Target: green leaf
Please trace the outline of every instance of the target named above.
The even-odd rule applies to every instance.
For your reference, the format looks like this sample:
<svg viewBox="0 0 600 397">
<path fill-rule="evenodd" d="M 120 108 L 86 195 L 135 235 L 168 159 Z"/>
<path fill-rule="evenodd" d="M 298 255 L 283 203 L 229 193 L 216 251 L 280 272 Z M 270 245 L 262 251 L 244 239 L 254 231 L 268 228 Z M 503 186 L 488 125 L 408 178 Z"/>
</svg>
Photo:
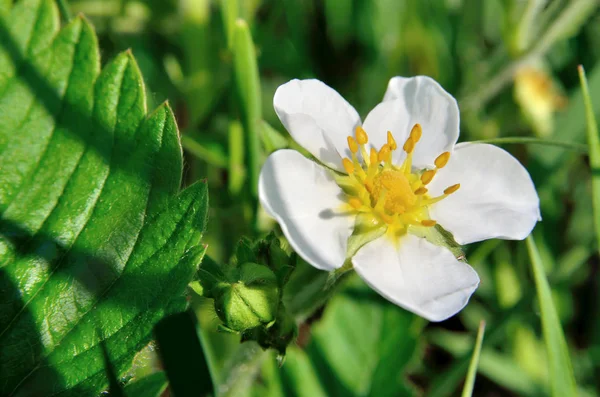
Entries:
<svg viewBox="0 0 600 397">
<path fill-rule="evenodd" d="M 101 70 L 96 34 L 86 20 L 78 16 L 60 30 L 57 5 L 51 0 L 24 0 L 16 2 L 0 19 L 0 237 L 0 394 L 9 396 L 32 395 L 94 395 L 108 386 L 103 359 L 106 354 L 118 375 L 130 368 L 133 355 L 149 342 L 153 325 L 167 314 L 186 308 L 184 293 L 205 250 L 197 245 L 205 227 L 207 210 L 207 184 L 198 183 L 178 194 L 182 171 L 181 147 L 173 114 L 166 103 L 147 115 L 145 88 L 137 65 L 130 52 L 121 53 Z"/>
<path fill-rule="evenodd" d="M 472 396 L 474 386 L 475 382 L 475 378 L 477 371 L 485 329 L 485 322 L 481 320 L 479 327 L 474 349 L 469 368 L 463 389 L 462 396 L 467 397 Z"/>
<path fill-rule="evenodd" d="M 548 357 L 548 365 L 549 367 L 552 396 L 573 396 L 577 395 L 576 383 L 567 344 L 556 309 L 554 305 L 551 291 L 544 271 L 544 267 L 532 235 L 527 238 L 527 243 L 541 314 L 542 326 Z"/>
<path fill-rule="evenodd" d="M 140 379 L 131 382 L 126 385 L 124 389 L 125 395 L 127 397 L 160 397 L 166 389 L 168 385 L 167 379 L 164 372 L 157 372 Z"/>
<path fill-rule="evenodd" d="M 418 351 L 418 338 L 424 321 L 384 300 L 354 278 L 348 287 L 330 301 L 321 320 L 311 328 L 311 341 L 304 350 L 290 349 L 282 369 L 284 379 L 294 388 L 288 395 L 310 395 L 301 390 L 316 390 L 314 395 L 367 396 L 389 396 L 410 395 L 412 389 L 406 378 L 405 370 Z"/>
</svg>

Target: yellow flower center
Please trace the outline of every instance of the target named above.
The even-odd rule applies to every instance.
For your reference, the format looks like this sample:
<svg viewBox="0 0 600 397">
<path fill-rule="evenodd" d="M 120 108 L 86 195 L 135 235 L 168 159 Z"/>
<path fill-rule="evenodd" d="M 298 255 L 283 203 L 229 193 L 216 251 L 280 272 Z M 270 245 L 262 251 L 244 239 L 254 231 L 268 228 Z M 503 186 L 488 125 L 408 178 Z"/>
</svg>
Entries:
<svg viewBox="0 0 600 397">
<path fill-rule="evenodd" d="M 412 190 L 410 183 L 404 173 L 394 170 L 386 170 L 379 173 L 374 177 L 373 184 L 373 189 L 371 192 L 371 202 L 376 202 L 379 197 L 385 194 L 385 198 L 384 209 L 390 213 L 397 213 L 402 214 L 416 205 L 417 197 Z"/>
<path fill-rule="evenodd" d="M 348 136 L 348 146 L 352 154 L 350 158 L 343 158 L 343 165 L 348 175 L 338 178 L 338 183 L 344 190 L 350 211 L 367 216 L 368 221 L 375 226 L 383 225 L 387 227 L 387 231 L 390 236 L 399 236 L 407 232 L 409 225 L 431 227 L 436 225 L 436 221 L 429 218 L 428 206 L 441 200 L 458 190 L 460 184 L 453 185 L 445 189 L 442 195 L 435 197 L 430 197 L 426 186 L 433 180 L 437 171 L 446 165 L 450 157 L 450 152 L 444 152 L 435 159 L 435 169 L 413 171 L 412 160 L 414 149 L 422 134 L 422 127 L 416 123 L 402 148 L 407 153 L 406 158 L 401 165 L 392 165 L 392 152 L 398 149 L 391 131 L 387 133 L 387 143 L 382 146 L 379 151 L 373 148 L 368 153 L 365 146 L 368 142 L 368 136 L 362 127 L 356 127 L 355 138 Z M 362 157 L 362 163 L 358 159 L 359 151 Z"/>
</svg>

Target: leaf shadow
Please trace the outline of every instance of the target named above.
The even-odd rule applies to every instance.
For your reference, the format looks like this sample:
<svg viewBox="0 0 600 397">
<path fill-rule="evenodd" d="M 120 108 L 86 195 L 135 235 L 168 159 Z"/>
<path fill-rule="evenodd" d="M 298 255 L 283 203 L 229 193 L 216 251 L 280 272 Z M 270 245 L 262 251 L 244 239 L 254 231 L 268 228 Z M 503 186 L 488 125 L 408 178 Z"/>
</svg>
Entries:
<svg viewBox="0 0 600 397">
<path fill-rule="evenodd" d="M 21 291 L 11 282 L 10 277 L 6 275 L 4 269 L 0 268 L 0 296 L 4 299 L 0 300 L 0 307 L 9 304 L 15 305 L 17 309 L 22 310 L 20 320 L 24 325 L 24 332 L 17 344 L 0 343 L 0 378 L 1 382 L 0 389 L 2 395 L 12 395 L 14 388 L 8 391 L 7 385 L 19 386 L 21 380 L 26 378 L 31 369 L 35 364 L 35 360 L 43 354 L 44 346 L 33 317 L 29 309 L 25 307 L 24 302 L 20 299 Z M 55 385 L 61 384 L 62 380 L 59 374 L 50 367 L 46 367 L 45 375 L 46 379 L 45 386 L 29 384 L 19 392 L 24 396 L 33 396 L 44 395 Z M 2 316 L 0 320 L 0 328 L 4 328 L 7 319 Z M 3 359 L 6 357 L 17 357 L 17 360 Z"/>
</svg>

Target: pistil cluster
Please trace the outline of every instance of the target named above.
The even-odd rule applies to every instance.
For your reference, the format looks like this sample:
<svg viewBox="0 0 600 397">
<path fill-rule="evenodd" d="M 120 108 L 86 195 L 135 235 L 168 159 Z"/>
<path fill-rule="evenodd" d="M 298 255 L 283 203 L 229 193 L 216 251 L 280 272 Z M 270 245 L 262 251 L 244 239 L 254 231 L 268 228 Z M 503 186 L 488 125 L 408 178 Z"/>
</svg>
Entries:
<svg viewBox="0 0 600 397">
<path fill-rule="evenodd" d="M 355 129 L 355 137 L 348 136 L 347 140 L 352 158 L 343 158 L 343 165 L 348 175 L 337 179 L 338 183 L 345 192 L 349 209 L 365 215 L 368 222 L 375 226 L 385 225 L 390 236 L 398 236 L 404 234 L 410 225 L 431 227 L 436 225 L 436 221 L 429 217 L 428 206 L 442 200 L 459 189 L 461 184 L 451 185 L 445 189 L 442 195 L 435 197 L 429 197 L 427 185 L 433 180 L 437 171 L 446 165 L 450 157 L 450 152 L 441 153 L 434 161 L 435 169 L 413 170 L 412 163 L 414 150 L 422 135 L 422 128 L 420 124 L 415 124 L 401 149 L 406 153 L 406 158 L 400 166 L 392 163 L 392 153 L 399 148 L 391 132 L 387 131 L 387 142 L 377 151 L 374 147 L 367 151 L 366 145 L 369 139 L 365 130 L 360 126 Z M 362 163 L 359 159 L 359 153 L 362 158 Z"/>
</svg>

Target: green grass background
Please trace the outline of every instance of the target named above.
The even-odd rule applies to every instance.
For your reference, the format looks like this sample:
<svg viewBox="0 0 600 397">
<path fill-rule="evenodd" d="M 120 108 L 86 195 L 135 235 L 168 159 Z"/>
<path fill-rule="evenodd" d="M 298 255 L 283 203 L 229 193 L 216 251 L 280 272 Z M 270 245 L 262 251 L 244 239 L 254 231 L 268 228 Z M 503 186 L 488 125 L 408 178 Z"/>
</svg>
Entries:
<svg viewBox="0 0 600 397">
<path fill-rule="evenodd" d="M 150 95 L 149 109 L 167 99 L 173 107 L 182 135 L 185 152 L 184 180 L 187 185 L 206 176 L 210 192 L 210 219 L 205 239 L 210 257 L 225 262 L 232 256 L 234 246 L 241 236 L 258 237 L 277 227 L 258 210 L 255 186 L 257 172 L 269 152 L 293 144 L 272 110 L 272 97 L 277 86 L 293 78 L 319 78 L 337 90 L 355 106 L 363 118 L 381 99 L 390 76 L 430 75 L 458 99 L 461 115 L 461 141 L 514 137 L 528 137 L 585 144 L 586 119 L 577 66 L 586 67 L 593 112 L 600 116 L 600 14 L 597 0 L 516 1 L 504 0 L 214 0 L 68 0 L 72 14 L 83 12 L 97 28 L 103 63 L 129 47 L 138 61 Z M 239 336 L 215 333 L 218 321 L 210 302 L 196 297 L 192 303 L 200 316 L 222 394 L 267 396 L 290 395 L 389 396 L 406 395 L 450 396 L 460 394 L 481 319 L 487 323 L 474 391 L 476 396 L 548 396 L 553 389 L 534 278 L 526 243 L 493 240 L 465 247 L 467 258 L 481 276 L 481 285 L 465 310 L 442 324 L 428 324 L 381 299 L 353 277 L 325 308 L 302 320 L 298 344 L 292 347 L 281 369 L 273 356 L 249 344 L 239 345 Z M 600 395 L 600 270 L 592 204 L 592 168 L 585 152 L 539 144 L 520 143 L 503 145 L 527 167 L 539 191 L 543 219 L 532 235 L 550 290 L 550 294 L 565 335 L 580 396 Z M 519 96 L 515 78 L 529 65 L 534 65 L 542 82 L 537 94 Z M 542 121 L 529 115 L 545 106 L 548 99 L 555 109 Z M 318 276 L 306 269 L 308 282 Z"/>
</svg>

